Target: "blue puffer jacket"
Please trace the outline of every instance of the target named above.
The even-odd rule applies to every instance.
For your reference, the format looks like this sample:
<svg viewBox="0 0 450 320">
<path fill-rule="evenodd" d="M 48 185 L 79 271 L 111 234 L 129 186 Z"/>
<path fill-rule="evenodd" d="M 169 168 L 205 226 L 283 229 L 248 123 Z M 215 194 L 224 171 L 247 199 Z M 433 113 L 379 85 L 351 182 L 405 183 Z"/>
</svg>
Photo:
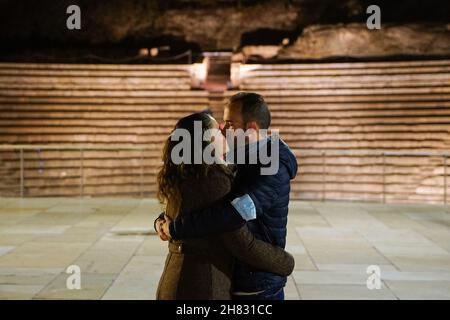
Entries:
<svg viewBox="0 0 450 320">
<path fill-rule="evenodd" d="M 287 221 L 290 187 L 290 180 L 296 176 L 297 170 L 297 164 L 296 157 L 285 143 L 280 138 L 279 149 L 279 167 L 276 173 L 271 175 L 261 175 L 261 168 L 268 166 L 262 164 L 258 157 L 257 164 L 238 164 L 232 192 L 228 201 L 222 202 L 198 212 L 181 216 L 171 223 L 169 227 L 173 239 L 181 239 L 195 237 L 200 237 L 233 230 L 242 226 L 245 222 L 229 200 L 247 193 L 251 198 L 256 208 L 256 219 L 247 222 L 249 228 L 257 238 L 284 248 L 286 243 Z M 251 292 L 283 287 L 286 282 L 286 277 L 254 269 L 245 264 L 237 262 L 235 268 L 234 291 Z M 270 143 L 268 143 L 270 153 Z"/>
<path fill-rule="evenodd" d="M 262 165 L 251 165 L 247 164 L 238 166 L 234 184 L 240 193 L 248 194 L 255 204 L 257 219 L 253 220 L 247 222 L 249 229 L 257 238 L 278 246 L 284 248 L 286 243 L 288 210 L 290 189 L 290 180 L 296 176 L 297 170 L 297 162 L 295 156 L 284 142 L 280 140 L 279 147 L 279 168 L 277 173 L 273 175 L 261 175 L 260 169 Z M 252 292 L 274 288 L 279 288 L 284 286 L 286 282 L 286 277 L 279 276 L 271 273 L 263 272 L 256 270 L 249 266 L 238 261 L 235 267 L 234 291 Z"/>
</svg>

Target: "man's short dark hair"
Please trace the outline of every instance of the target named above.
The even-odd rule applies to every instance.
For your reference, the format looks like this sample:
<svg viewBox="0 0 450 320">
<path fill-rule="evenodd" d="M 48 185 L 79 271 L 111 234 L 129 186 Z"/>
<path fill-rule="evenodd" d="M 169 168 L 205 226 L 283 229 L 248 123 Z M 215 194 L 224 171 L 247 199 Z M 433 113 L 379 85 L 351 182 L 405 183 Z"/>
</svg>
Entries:
<svg viewBox="0 0 450 320">
<path fill-rule="evenodd" d="M 260 129 L 268 129 L 270 125 L 271 121 L 271 117 L 270 112 L 266 103 L 263 97 L 257 93 L 247 92 L 239 92 L 231 97 L 229 101 L 231 104 L 240 103 L 241 107 L 241 111 L 242 117 L 244 122 L 247 123 L 251 121 L 255 121 L 258 125 Z"/>
</svg>

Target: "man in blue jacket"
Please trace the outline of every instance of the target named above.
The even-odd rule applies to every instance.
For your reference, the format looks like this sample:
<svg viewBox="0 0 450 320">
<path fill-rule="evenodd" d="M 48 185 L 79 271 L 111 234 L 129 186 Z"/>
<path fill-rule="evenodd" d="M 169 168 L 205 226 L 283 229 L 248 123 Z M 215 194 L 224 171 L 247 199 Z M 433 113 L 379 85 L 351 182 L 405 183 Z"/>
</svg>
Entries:
<svg viewBox="0 0 450 320">
<path fill-rule="evenodd" d="M 273 135 L 258 134 L 249 136 L 247 143 L 244 147 L 245 161 L 237 161 L 233 188 L 230 197 L 198 212 L 184 215 L 169 223 L 161 216 L 154 222 L 161 239 L 171 238 L 176 240 L 193 237 L 200 237 L 234 230 L 247 223 L 249 229 L 257 238 L 284 248 L 286 243 L 287 221 L 290 187 L 290 180 L 294 178 L 297 172 L 297 162 L 295 156 L 284 142 L 280 139 L 275 139 Z M 258 270 L 238 261 L 235 266 L 234 279 L 233 298 L 241 300 L 249 299 L 254 300 L 283 300 L 286 277 Z M 245 130 L 254 129 L 256 133 L 269 128 L 271 119 L 270 112 L 262 96 L 255 93 L 242 92 L 232 96 L 224 111 L 225 129 L 232 130 L 240 129 Z M 276 158 L 278 167 L 275 171 L 267 170 L 274 163 L 269 163 L 260 157 L 264 154 L 262 148 L 272 160 Z M 243 150 L 234 149 L 235 155 L 235 160 L 239 160 L 238 153 Z M 249 160 L 253 157 L 257 162 Z"/>
</svg>

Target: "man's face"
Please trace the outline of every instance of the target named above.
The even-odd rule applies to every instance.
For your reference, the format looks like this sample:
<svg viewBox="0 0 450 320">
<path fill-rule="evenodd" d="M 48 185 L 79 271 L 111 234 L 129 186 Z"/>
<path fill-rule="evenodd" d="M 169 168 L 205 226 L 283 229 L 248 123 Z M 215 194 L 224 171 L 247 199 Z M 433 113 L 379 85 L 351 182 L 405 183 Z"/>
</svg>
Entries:
<svg viewBox="0 0 450 320">
<path fill-rule="evenodd" d="M 237 141 L 240 141 L 247 144 L 256 140 L 257 139 L 257 135 L 245 131 L 248 129 L 248 123 L 244 123 L 242 115 L 240 103 L 230 103 L 224 110 L 224 126 L 221 132 L 226 136 L 228 144 L 233 149 L 237 149 L 242 145 Z M 233 134 L 228 136 L 225 131 L 230 130 Z"/>
<path fill-rule="evenodd" d="M 225 107 L 223 119 L 224 119 L 224 130 L 228 130 L 226 129 L 233 130 L 240 129 L 245 130 L 246 128 L 244 122 L 242 118 L 241 110 L 241 106 L 240 103 L 231 103 Z"/>
</svg>

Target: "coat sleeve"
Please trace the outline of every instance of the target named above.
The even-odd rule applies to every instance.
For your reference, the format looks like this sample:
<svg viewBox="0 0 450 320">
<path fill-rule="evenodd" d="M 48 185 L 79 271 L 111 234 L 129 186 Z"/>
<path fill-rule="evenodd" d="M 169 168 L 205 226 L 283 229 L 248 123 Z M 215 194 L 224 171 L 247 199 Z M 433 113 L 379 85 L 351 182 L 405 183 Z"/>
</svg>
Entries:
<svg viewBox="0 0 450 320">
<path fill-rule="evenodd" d="M 274 273 L 283 276 L 287 276 L 291 274 L 295 265 L 294 257 L 286 251 L 279 247 L 272 245 L 261 240 L 256 239 L 252 233 L 248 229 L 246 225 L 237 230 L 220 235 L 219 237 L 229 252 L 237 259 L 251 266 L 259 269 L 263 271 Z"/>
<path fill-rule="evenodd" d="M 197 197 L 214 198 L 219 199 L 207 206 L 197 210 L 182 214 L 178 214 L 176 219 L 171 222 L 169 226 L 169 231 L 172 238 L 176 240 L 181 239 L 207 236 L 235 230 L 244 225 L 245 221 L 231 204 L 229 196 L 232 184 L 232 180 L 229 174 L 221 170 L 213 170 L 210 174 L 202 186 L 202 193 L 194 192 Z M 198 199 L 191 199 L 191 201 L 198 201 Z"/>
<path fill-rule="evenodd" d="M 206 208 L 178 217 L 169 225 L 169 229 L 171 237 L 176 240 L 188 238 L 202 237 L 224 232 L 233 231 L 243 226 L 246 221 L 253 219 L 260 215 L 271 207 L 274 201 L 278 196 L 278 190 L 282 183 L 289 183 L 289 181 L 283 181 L 282 176 L 289 176 L 281 171 L 286 170 L 286 166 L 280 166 L 277 174 L 273 175 L 261 175 L 250 187 L 240 188 L 234 192 L 234 195 L 243 194 L 248 194 L 253 202 L 256 209 L 256 216 L 251 218 L 247 217 L 245 213 L 237 210 L 239 207 L 236 203 L 232 204 L 232 199 L 228 197 Z"/>
<path fill-rule="evenodd" d="M 201 237 L 235 230 L 241 227 L 245 224 L 245 221 L 231 204 L 227 198 L 197 212 L 193 212 L 188 214 L 180 215 L 173 221 L 169 225 L 170 236 L 175 240 L 189 238 Z"/>
<path fill-rule="evenodd" d="M 207 236 L 223 232 L 227 232 L 235 230 L 244 225 L 245 221 L 251 220 L 244 215 L 244 213 L 237 210 L 238 206 L 231 203 L 233 199 L 227 198 L 210 206 L 182 216 L 178 216 L 174 221 L 170 223 L 169 228 L 171 237 L 176 240 L 180 239 Z M 284 182 L 283 177 L 290 177 L 286 172 L 287 168 L 281 165 L 276 175 L 262 175 L 248 187 L 236 190 L 234 194 L 248 194 L 252 201 L 256 209 L 256 217 L 260 215 L 271 207 L 273 202 L 278 196 L 278 188 L 284 183 L 289 183 L 289 178 Z"/>
</svg>

